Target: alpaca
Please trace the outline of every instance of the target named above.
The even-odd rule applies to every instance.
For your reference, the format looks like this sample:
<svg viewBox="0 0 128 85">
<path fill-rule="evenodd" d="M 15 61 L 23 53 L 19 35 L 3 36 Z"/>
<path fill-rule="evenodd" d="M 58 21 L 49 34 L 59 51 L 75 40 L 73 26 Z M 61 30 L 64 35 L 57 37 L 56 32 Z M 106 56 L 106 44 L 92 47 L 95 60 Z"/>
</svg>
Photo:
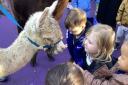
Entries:
<svg viewBox="0 0 128 85">
<path fill-rule="evenodd" d="M 45 7 L 49 7 L 55 0 L 4 0 L 4 1 L 2 0 L 1 4 L 7 9 L 9 10 L 7 11 L 10 11 L 13 16 L 14 14 L 14 16 L 18 23 L 17 22 L 18 32 L 19 33 L 24 29 L 20 29 L 22 28 L 26 25 L 25 24 L 27 21 L 29 17 L 29 16 L 37 11 L 41 11 L 45 9 Z M 56 7 L 55 12 L 54 10 L 53 15 L 57 21 L 59 21 L 61 16 L 63 13 L 63 11 L 67 4 L 68 4 L 69 0 L 58 0 L 58 5 Z M 56 59 L 52 56 L 54 55 L 51 55 L 52 53 L 52 49 L 48 49 L 51 50 L 51 51 L 46 51 L 48 58 L 50 61 L 54 61 Z M 31 62 L 30 62 L 33 67 L 37 64 L 36 59 L 36 57 L 37 53 L 36 53 L 31 60 Z"/>
<path fill-rule="evenodd" d="M 55 1 L 50 7 L 46 7 L 44 10 L 44 11 L 37 12 L 30 16 L 30 17 L 26 23 L 24 29 L 19 35 L 15 41 L 7 48 L 0 48 L 0 76 L 1 78 L 9 75 L 19 70 L 29 62 L 33 56 L 39 49 L 43 49 L 45 51 L 49 48 L 54 48 L 53 51 L 54 54 L 56 54 L 61 51 L 65 48 L 66 48 L 66 45 L 62 42 L 62 38 L 63 38 L 61 30 L 59 24 L 55 19 L 52 14 L 55 9 L 57 5 L 58 1 Z"/>
</svg>

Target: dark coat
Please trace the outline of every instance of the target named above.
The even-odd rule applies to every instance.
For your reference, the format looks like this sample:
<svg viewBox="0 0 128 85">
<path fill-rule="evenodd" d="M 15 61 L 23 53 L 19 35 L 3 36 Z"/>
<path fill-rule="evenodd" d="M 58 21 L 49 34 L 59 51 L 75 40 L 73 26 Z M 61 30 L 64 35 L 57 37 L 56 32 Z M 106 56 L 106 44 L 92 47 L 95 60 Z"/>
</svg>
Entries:
<svg viewBox="0 0 128 85">
<path fill-rule="evenodd" d="M 69 52 L 71 56 L 71 59 L 77 64 L 84 69 L 85 69 L 86 65 L 86 54 L 84 50 L 83 43 L 82 45 L 83 41 L 84 37 L 85 39 L 85 31 L 83 31 L 80 35 L 80 37 L 76 39 L 75 36 L 68 31 L 67 30 L 66 38 Z"/>
<path fill-rule="evenodd" d="M 96 18 L 98 19 L 96 20 L 100 23 L 109 25 L 113 27 L 114 29 L 116 26 L 116 18 L 119 7 L 122 1 L 123 0 L 100 0 L 99 6 Z"/>
</svg>

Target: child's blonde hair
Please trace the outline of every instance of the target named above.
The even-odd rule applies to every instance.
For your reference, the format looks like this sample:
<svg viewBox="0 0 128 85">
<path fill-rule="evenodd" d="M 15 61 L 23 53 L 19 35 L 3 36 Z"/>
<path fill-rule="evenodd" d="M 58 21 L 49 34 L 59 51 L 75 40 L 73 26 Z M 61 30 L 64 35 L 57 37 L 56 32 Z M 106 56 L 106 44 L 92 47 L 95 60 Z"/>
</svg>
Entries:
<svg viewBox="0 0 128 85">
<path fill-rule="evenodd" d="M 96 42 L 99 49 L 97 54 L 95 55 L 94 56 L 94 60 L 96 60 L 106 62 L 110 62 L 112 60 L 111 57 L 112 53 L 114 49 L 115 39 L 115 33 L 112 28 L 113 27 L 111 27 L 107 25 L 101 24 L 97 24 L 93 26 L 92 26 L 88 32 L 87 31 L 87 36 L 91 34 L 91 33 L 95 33 L 95 36 L 93 37 L 96 37 Z"/>
<path fill-rule="evenodd" d="M 74 9 L 71 9 L 67 16 L 66 20 L 65 21 L 65 25 L 67 29 L 70 27 L 72 28 L 76 26 L 81 26 L 82 23 L 85 23 L 85 25 L 87 21 L 86 17 L 86 13 L 82 10 L 77 8 L 72 8 Z"/>
</svg>

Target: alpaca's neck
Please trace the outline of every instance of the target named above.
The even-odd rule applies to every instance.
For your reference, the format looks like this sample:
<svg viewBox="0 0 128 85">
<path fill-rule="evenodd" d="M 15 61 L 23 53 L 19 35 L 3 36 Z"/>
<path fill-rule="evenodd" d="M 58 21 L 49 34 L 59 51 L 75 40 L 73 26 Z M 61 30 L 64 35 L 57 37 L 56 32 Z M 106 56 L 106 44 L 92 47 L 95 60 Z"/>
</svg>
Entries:
<svg viewBox="0 0 128 85">
<path fill-rule="evenodd" d="M 27 38 L 28 37 L 30 37 L 26 35 L 25 31 L 22 31 L 18 37 L 14 42 L 15 43 L 11 43 L 13 44 L 7 49 L 16 49 L 14 51 L 19 53 L 20 54 L 15 53 L 19 56 L 24 54 L 23 53 L 29 52 L 33 52 L 32 53 L 37 51 L 38 50 L 37 47 L 32 44 Z M 29 55 L 31 55 L 30 53 Z"/>
<path fill-rule="evenodd" d="M 38 26 L 40 17 L 42 13 L 43 12 L 39 12 L 33 15 L 29 19 L 26 23 L 24 29 L 19 35 L 18 37 L 8 48 L 4 49 L 0 49 L 0 70 L 1 68 L 3 71 L 1 72 L 1 69 L 0 71 L 0 77 L 2 73 L 5 76 L 8 75 L 17 71 L 27 64 L 38 50 L 38 48 L 31 43 L 28 39 L 27 37 L 31 38 L 33 39 L 31 35 L 30 34 L 29 35 L 30 31 L 35 30 Z M 29 36 L 26 35 L 28 34 Z"/>
<path fill-rule="evenodd" d="M 19 36 L 10 47 L 9 47 L 4 51 L 6 55 L 7 52 L 8 55 L 2 57 L 6 57 L 5 64 L 5 69 L 8 69 L 6 73 L 7 75 L 12 73 L 18 70 L 27 64 L 31 59 L 37 51 L 38 50 L 36 46 L 35 46 L 31 43 L 29 42 L 26 35 L 25 36 L 25 31 L 22 31 Z M 12 62 L 9 62 L 10 61 Z"/>
</svg>

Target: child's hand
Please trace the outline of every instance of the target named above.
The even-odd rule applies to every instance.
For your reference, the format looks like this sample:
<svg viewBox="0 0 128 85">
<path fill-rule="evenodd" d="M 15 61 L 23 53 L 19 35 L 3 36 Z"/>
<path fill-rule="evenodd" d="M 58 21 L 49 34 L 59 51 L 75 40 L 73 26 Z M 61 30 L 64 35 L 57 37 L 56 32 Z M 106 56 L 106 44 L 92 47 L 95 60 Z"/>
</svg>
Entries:
<svg viewBox="0 0 128 85">
<path fill-rule="evenodd" d="M 121 24 L 120 20 L 119 22 L 118 20 L 117 25 L 120 26 Z"/>
<path fill-rule="evenodd" d="M 55 52 L 54 53 L 54 54 L 58 54 L 58 53 L 63 51 L 63 50 L 67 48 L 67 44 L 64 44 L 62 41 L 57 44 L 57 48 Z"/>
</svg>

